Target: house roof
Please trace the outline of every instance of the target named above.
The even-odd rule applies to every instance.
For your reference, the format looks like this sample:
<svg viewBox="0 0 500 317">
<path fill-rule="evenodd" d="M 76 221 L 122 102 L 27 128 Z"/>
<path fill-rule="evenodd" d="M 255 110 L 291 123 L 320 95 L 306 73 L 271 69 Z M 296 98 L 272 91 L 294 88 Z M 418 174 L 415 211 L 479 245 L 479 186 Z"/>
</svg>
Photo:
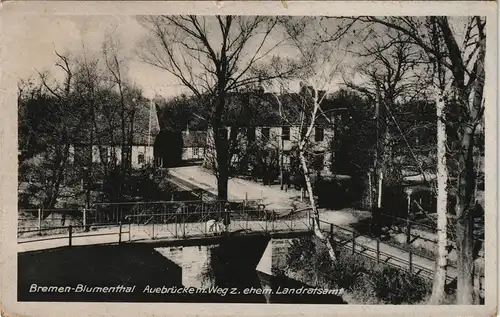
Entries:
<svg viewBox="0 0 500 317">
<path fill-rule="evenodd" d="M 205 147 L 206 143 L 207 136 L 207 132 L 205 131 L 184 131 L 182 132 L 183 142 L 183 146 L 184 148 L 191 147 Z"/>
</svg>

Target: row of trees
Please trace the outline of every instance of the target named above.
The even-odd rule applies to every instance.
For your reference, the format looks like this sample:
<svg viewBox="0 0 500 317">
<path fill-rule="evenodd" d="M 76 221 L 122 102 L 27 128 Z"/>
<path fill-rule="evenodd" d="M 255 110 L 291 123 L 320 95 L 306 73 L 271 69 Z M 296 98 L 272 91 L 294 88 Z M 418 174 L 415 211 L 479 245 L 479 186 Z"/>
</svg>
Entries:
<svg viewBox="0 0 500 317">
<path fill-rule="evenodd" d="M 92 53 L 84 52 L 80 55 L 55 52 L 58 72 L 39 71 L 37 77 L 18 83 L 19 120 L 19 142 L 20 154 L 19 161 L 21 182 L 27 185 L 24 191 L 31 201 L 26 203 L 50 209 L 55 207 L 59 200 L 71 201 L 76 204 L 81 204 L 84 196 L 87 204 L 91 202 L 92 185 L 99 182 L 107 183 L 105 195 L 107 199 L 114 200 L 123 198 L 125 189 L 123 185 L 125 176 L 130 174 L 131 146 L 140 133 L 146 134 L 147 118 L 140 114 L 147 112 L 147 104 L 140 89 L 127 77 L 127 59 L 121 55 L 120 43 L 110 33 L 104 42 L 100 53 Z M 100 163 L 93 162 L 92 156 L 98 155 Z M 81 185 L 83 181 L 85 190 Z"/>
<path fill-rule="evenodd" d="M 313 198 L 307 149 L 316 124 L 320 118 L 333 126 L 332 118 L 323 109 L 323 101 L 334 85 L 334 79 L 344 74 L 346 86 L 363 94 L 369 105 L 375 106 L 375 126 L 366 123 L 365 135 L 380 131 L 375 149 L 374 176 L 381 185 L 396 172 L 392 165 L 395 156 L 409 157 L 422 175 L 427 175 L 424 162 L 437 172 L 438 223 L 439 255 L 437 263 L 432 302 L 439 302 L 443 298 L 446 266 L 447 194 L 455 196 L 457 202 L 455 206 L 458 256 L 458 276 L 457 301 L 461 304 L 469 304 L 473 302 L 472 208 L 475 200 L 477 129 L 482 123 L 484 110 L 483 91 L 484 83 L 485 19 L 480 17 L 451 18 L 445 17 L 364 17 L 342 18 L 251 17 L 229 16 L 204 17 L 198 16 L 151 16 L 138 18 L 152 35 L 144 42 L 141 59 L 173 75 L 192 92 L 193 96 L 209 106 L 207 122 L 215 137 L 216 159 L 219 199 L 226 199 L 230 160 L 228 138 L 219 137 L 218 131 L 222 128 L 230 94 L 239 88 L 258 83 L 266 85 L 272 90 L 293 91 L 293 83 L 306 82 L 307 93 L 300 96 L 298 123 L 301 129 L 297 150 L 308 191 L 315 221 L 315 234 L 327 244 L 331 259 L 336 260 L 332 243 L 319 229 L 319 215 Z M 395 114 L 402 103 L 418 111 L 421 115 L 438 118 L 431 128 L 422 126 L 420 117 L 415 116 L 415 126 L 402 127 Z M 426 149 L 418 149 L 408 142 L 408 132 L 419 133 L 420 129 L 436 130 L 436 147 L 425 144 Z M 355 64 L 350 74 L 346 68 L 347 61 Z M 287 51 L 286 57 L 278 51 L 284 47 Z M 429 107 L 434 107 L 435 114 L 428 113 Z M 278 107 L 282 108 L 282 102 L 277 98 Z M 281 112 L 284 121 L 290 119 Z M 401 153 L 394 153 L 392 149 L 400 149 Z M 422 160 L 430 155 L 434 160 Z M 369 159 L 364 165 L 371 165 Z"/>
</svg>

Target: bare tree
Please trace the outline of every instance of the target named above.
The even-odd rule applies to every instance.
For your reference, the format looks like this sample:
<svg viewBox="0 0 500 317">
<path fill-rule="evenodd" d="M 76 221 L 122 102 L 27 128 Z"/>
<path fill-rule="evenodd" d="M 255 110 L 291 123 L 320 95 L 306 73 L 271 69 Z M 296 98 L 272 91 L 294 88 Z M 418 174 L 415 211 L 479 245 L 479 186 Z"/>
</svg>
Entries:
<svg viewBox="0 0 500 317">
<path fill-rule="evenodd" d="M 376 208 L 382 208 L 382 189 L 385 183 L 400 181 L 401 173 L 394 172 L 400 169 L 393 166 L 394 152 L 394 144 L 397 139 L 402 137 L 406 142 L 405 136 L 395 119 L 394 113 L 398 113 L 398 103 L 411 101 L 415 96 L 419 96 L 422 90 L 416 70 L 422 53 L 415 49 L 405 40 L 405 36 L 394 31 L 381 34 L 369 31 L 369 40 L 362 40 L 364 34 L 358 34 L 358 38 L 361 43 L 361 48 L 352 52 L 355 57 L 363 61 L 355 68 L 355 74 L 344 75 L 344 81 L 347 87 L 363 94 L 375 107 L 374 119 L 376 120 L 377 131 L 377 143 L 373 166 L 375 171 L 374 179 L 378 179 L 378 189 L 374 191 L 378 196 Z M 361 76 L 362 83 L 356 83 L 352 78 Z M 413 155 L 422 172 L 419 160 Z M 379 130 L 383 131 L 379 138 Z M 410 153 L 414 153 L 410 147 Z"/>
<path fill-rule="evenodd" d="M 150 32 L 150 38 L 143 44 L 139 56 L 145 62 L 166 71 L 175 77 L 201 101 L 210 104 L 212 109 L 209 121 L 213 132 L 216 151 L 216 164 L 218 184 L 218 198 L 226 201 L 229 172 L 228 136 L 224 132 L 224 118 L 228 93 L 244 86 L 288 75 L 294 68 L 289 68 L 279 73 L 270 73 L 259 67 L 259 63 L 270 59 L 274 50 L 283 43 L 284 39 L 273 40 L 272 35 L 277 27 L 278 19 L 264 16 L 217 16 L 213 17 L 197 16 L 148 16 L 138 18 Z"/>
<path fill-rule="evenodd" d="M 474 189 L 476 181 L 475 162 L 478 158 L 474 154 L 477 127 L 482 124 L 484 111 L 483 93 L 485 76 L 484 66 L 486 39 L 485 27 L 486 23 L 485 19 L 477 16 L 464 18 L 434 17 L 425 18 L 403 17 L 360 17 L 348 19 L 350 26 L 353 22 L 361 22 L 366 26 L 376 26 L 399 32 L 407 37 L 409 43 L 423 51 L 427 60 L 431 65 L 435 65 L 434 73 L 445 69 L 450 78 L 450 96 L 443 95 L 444 91 L 438 87 L 435 91 L 440 93 L 436 97 L 440 122 L 443 112 L 438 108 L 445 107 L 446 112 L 459 113 L 459 119 L 452 123 L 447 119 L 448 125 L 454 125 L 454 136 L 459 142 L 448 142 L 449 150 L 455 158 L 456 163 L 452 170 L 456 178 L 453 191 L 456 201 L 454 210 L 456 215 L 456 238 L 458 261 L 457 303 L 462 304 L 473 304 L 474 257 L 473 248 L 473 212 L 475 205 Z M 444 185 L 444 169 L 440 169 L 441 174 L 440 185 Z M 438 226 L 442 232 L 445 223 L 442 216 Z M 441 44 L 439 49 L 434 45 L 438 39 Z M 439 144 L 447 141 L 441 135 Z M 443 265 L 443 261 L 440 257 L 438 267 Z M 443 194 L 447 190 L 438 190 Z M 441 159 L 440 164 L 446 163 Z M 442 132 L 442 126 L 438 131 Z M 457 108 L 448 109 L 453 106 Z"/>
<path fill-rule="evenodd" d="M 277 95 L 276 99 L 280 110 L 280 114 L 285 122 L 290 125 L 299 125 L 299 134 L 296 141 L 298 155 L 312 211 L 312 222 L 314 234 L 327 246 L 331 260 L 335 261 L 336 257 L 333 237 L 328 237 L 321 231 L 319 213 L 315 199 L 311 177 L 311 164 L 308 153 L 311 140 L 320 119 L 327 125 L 333 128 L 331 113 L 327 114 L 323 108 L 323 103 L 334 83 L 334 78 L 340 74 L 340 66 L 345 52 L 333 49 L 315 36 L 318 21 L 310 18 L 290 18 L 281 20 L 297 52 L 297 60 L 302 66 L 294 78 L 296 82 L 300 82 L 300 92 L 296 95 L 299 102 L 295 105 L 297 109 L 290 109 L 290 106 L 285 106 Z M 275 80 L 275 85 L 280 87 L 281 92 L 290 84 L 280 80 Z M 299 114 L 292 119 L 288 118 L 282 110 L 286 107 L 288 113 L 295 111 Z M 272 67 L 282 67 L 281 63 L 275 62 Z"/>
<path fill-rule="evenodd" d="M 111 76 L 112 80 L 117 87 L 120 100 L 120 111 L 121 133 L 121 171 L 123 175 L 129 166 L 129 151 L 127 150 L 126 121 L 127 112 L 126 114 L 125 87 L 124 61 L 120 55 L 120 42 L 111 34 L 107 34 L 104 42 L 102 46 L 102 50 L 107 70 Z"/>
<path fill-rule="evenodd" d="M 72 131 L 73 125 L 69 122 L 60 121 L 56 124 L 56 128 L 59 135 L 59 144 L 51 147 L 52 156 L 54 167 L 51 171 L 52 175 L 48 177 L 48 180 L 45 193 L 44 207 L 49 209 L 55 206 L 61 191 L 61 186 L 65 180 L 67 172 L 67 167 L 70 154 L 71 138 L 74 131 Z M 73 71 L 69 54 L 62 54 L 55 52 L 57 59 L 55 65 L 63 71 L 64 75 L 64 83 L 61 85 L 57 82 L 52 85 L 48 82 L 48 73 L 39 73 L 40 79 L 44 89 L 49 92 L 52 97 L 56 99 L 56 107 L 61 119 L 69 119 L 68 115 L 71 111 L 72 105 L 74 105 L 71 94 L 71 87 L 73 83 Z M 80 124 L 78 124 L 77 129 L 80 128 Z M 57 115 L 55 112 L 53 115 Z"/>
</svg>

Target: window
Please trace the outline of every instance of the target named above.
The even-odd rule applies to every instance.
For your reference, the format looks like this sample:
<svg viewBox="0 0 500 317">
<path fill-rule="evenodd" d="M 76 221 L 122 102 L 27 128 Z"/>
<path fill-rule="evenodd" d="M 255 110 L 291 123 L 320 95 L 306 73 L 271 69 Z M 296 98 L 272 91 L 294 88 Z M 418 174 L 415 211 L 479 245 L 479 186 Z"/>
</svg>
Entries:
<svg viewBox="0 0 500 317">
<path fill-rule="evenodd" d="M 144 154 L 140 153 L 142 154 L 138 154 L 138 164 L 144 164 L 145 160 L 145 158 Z"/>
<path fill-rule="evenodd" d="M 324 140 L 324 129 L 321 127 L 315 127 L 315 140 L 316 142 L 320 142 Z"/>
<path fill-rule="evenodd" d="M 193 154 L 194 156 L 198 156 L 199 154 L 199 148 L 195 147 L 194 149 L 193 147 Z"/>
<path fill-rule="evenodd" d="M 282 139 L 285 140 L 290 140 L 290 127 L 282 127 Z"/>
<path fill-rule="evenodd" d="M 261 130 L 262 138 L 266 140 L 269 140 L 270 134 L 270 128 L 265 127 L 267 128 L 262 128 Z"/>
<path fill-rule="evenodd" d="M 256 137 L 255 129 L 254 127 L 250 127 L 248 128 L 247 129 L 247 140 L 251 142 L 254 141 L 255 141 Z"/>
</svg>

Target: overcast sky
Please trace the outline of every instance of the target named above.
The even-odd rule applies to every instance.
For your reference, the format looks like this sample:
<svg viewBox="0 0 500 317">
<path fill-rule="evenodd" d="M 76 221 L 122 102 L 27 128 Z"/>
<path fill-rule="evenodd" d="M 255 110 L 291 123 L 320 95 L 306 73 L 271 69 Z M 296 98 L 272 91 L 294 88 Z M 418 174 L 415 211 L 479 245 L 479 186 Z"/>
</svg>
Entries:
<svg viewBox="0 0 500 317">
<path fill-rule="evenodd" d="M 42 71 L 46 70 L 57 75 L 58 69 L 55 65 L 56 58 L 55 50 L 63 54 L 68 52 L 78 55 L 84 51 L 100 54 L 106 32 L 112 32 L 118 38 L 122 45 L 122 51 L 128 58 L 129 79 L 141 88 L 146 97 L 153 97 L 156 93 L 167 97 L 177 95 L 187 90 L 173 76 L 164 71 L 148 65 L 140 61 L 136 55 L 138 44 L 147 36 L 148 32 L 137 20 L 135 16 L 87 16 L 27 15 L 20 18 L 25 20 L 17 22 L 17 27 L 13 29 L 16 34 L 12 38 L 16 39 L 16 44 L 9 46 L 17 57 L 17 62 L 15 66 L 15 74 L 19 80 L 37 76 L 37 70 Z M 329 91 L 336 90 L 341 81 L 340 76 L 330 82 Z M 342 57 L 343 66 L 358 62 L 349 57 Z M 341 54 L 337 49 L 338 45 L 332 45 L 331 48 L 337 61 Z M 290 53 L 287 49 L 281 49 L 276 53 L 286 55 Z M 335 23 L 327 27 L 334 29 L 336 21 L 332 19 L 325 23 Z M 322 70 L 329 68 L 321 66 Z M 326 87 L 317 87 L 321 89 Z"/>
<path fill-rule="evenodd" d="M 84 47 L 87 52 L 99 54 L 106 32 L 113 32 L 119 39 L 123 47 L 123 53 L 129 57 L 129 78 L 142 89 L 146 97 L 153 97 L 156 93 L 167 97 L 179 94 L 187 90 L 179 84 L 173 76 L 164 71 L 140 62 L 136 54 L 137 46 L 146 36 L 148 31 L 137 21 L 135 16 L 70 16 L 42 15 L 40 16 L 23 16 L 24 21 L 18 23 L 15 32 L 16 45 L 10 46 L 18 60 L 15 66 L 15 74 L 18 79 L 26 79 L 30 77 L 37 77 L 37 71 L 50 71 L 53 75 L 62 74 L 55 65 L 56 59 L 55 50 L 60 53 L 82 54 Z"/>
<path fill-rule="evenodd" d="M 113 31 L 119 37 L 122 44 L 124 53 L 130 57 L 129 68 L 129 78 L 143 89 L 145 96 L 151 97 L 156 93 L 167 95 L 180 94 L 181 88 L 174 79 L 165 72 L 144 64 L 135 57 L 135 49 L 137 41 L 145 36 L 146 31 L 136 20 L 134 16 L 26 16 L 22 22 L 15 29 L 16 46 L 12 46 L 18 59 L 15 68 L 15 73 L 18 78 L 23 79 L 37 75 L 36 70 L 48 70 L 52 72 L 57 72 L 55 65 L 56 58 L 54 51 L 61 53 L 69 52 L 79 54 L 84 46 L 88 52 L 100 52 L 106 31 Z"/>
</svg>

